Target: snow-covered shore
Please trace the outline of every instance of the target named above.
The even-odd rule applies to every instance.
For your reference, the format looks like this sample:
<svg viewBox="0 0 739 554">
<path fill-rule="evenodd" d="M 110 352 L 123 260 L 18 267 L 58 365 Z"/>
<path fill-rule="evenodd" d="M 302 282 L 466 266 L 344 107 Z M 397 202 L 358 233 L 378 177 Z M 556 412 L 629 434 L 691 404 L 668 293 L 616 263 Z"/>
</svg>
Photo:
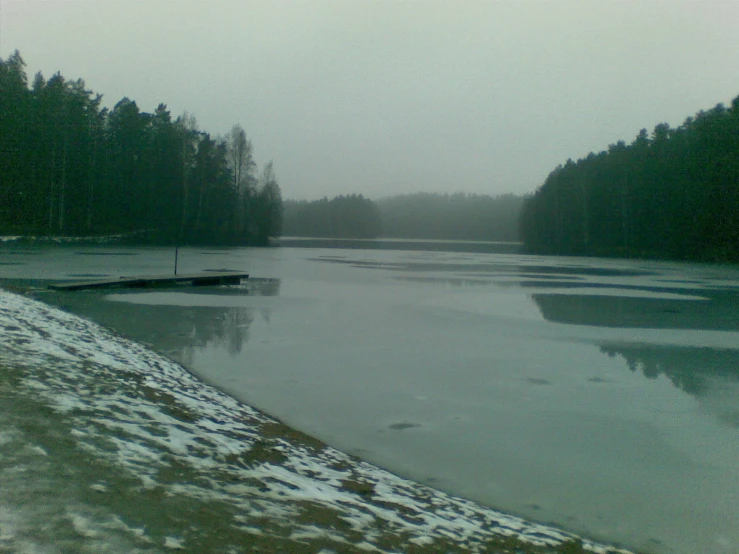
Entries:
<svg viewBox="0 0 739 554">
<path fill-rule="evenodd" d="M 196 379 L 181 366 L 98 325 L 26 297 L 0 290 L 0 392 L 6 403 L 0 420 L 0 551 L 23 552 L 153 552 L 177 549 L 195 552 L 299 551 L 304 552 L 393 552 L 426 551 L 523 552 L 584 551 L 603 553 L 627 552 L 502 513 L 401 478 L 338 451 L 293 430 Z"/>
</svg>

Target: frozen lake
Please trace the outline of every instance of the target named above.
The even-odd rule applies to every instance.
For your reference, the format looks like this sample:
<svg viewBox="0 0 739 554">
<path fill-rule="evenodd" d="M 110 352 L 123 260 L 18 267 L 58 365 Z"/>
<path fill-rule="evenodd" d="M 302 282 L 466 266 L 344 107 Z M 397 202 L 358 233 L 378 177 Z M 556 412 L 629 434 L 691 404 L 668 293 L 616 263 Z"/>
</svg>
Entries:
<svg viewBox="0 0 739 554">
<path fill-rule="evenodd" d="M 205 381 L 307 433 L 401 475 L 537 521 L 552 522 L 572 531 L 651 552 L 739 552 L 739 270 L 715 266 L 450 252 L 281 248 L 277 249 L 185 249 L 179 253 L 182 273 L 216 269 L 247 270 L 253 278 L 240 287 L 139 291 L 44 293 L 39 297 L 103 323 L 186 364 Z M 71 279 L 168 272 L 173 262 L 172 250 L 89 247 L 35 249 L 5 245 L 0 250 L 0 276 L 9 279 Z"/>
</svg>

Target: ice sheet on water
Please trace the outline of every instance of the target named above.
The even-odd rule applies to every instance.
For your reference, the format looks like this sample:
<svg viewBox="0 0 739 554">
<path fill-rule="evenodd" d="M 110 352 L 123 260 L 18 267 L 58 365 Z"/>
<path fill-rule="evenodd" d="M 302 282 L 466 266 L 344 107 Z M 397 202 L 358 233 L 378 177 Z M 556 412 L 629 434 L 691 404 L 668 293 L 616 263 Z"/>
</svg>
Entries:
<svg viewBox="0 0 739 554">
<path fill-rule="evenodd" d="M 180 366 L 93 323 L 21 296 L 0 291 L 0 387 L 6 401 L 0 420 L 4 456 L 0 460 L 0 549 L 60 548 L 78 552 L 113 551 L 225 551 L 240 544 L 265 544 L 275 547 L 296 543 L 368 551 L 406 550 L 412 546 L 453 545 L 461 550 L 482 551 L 503 537 L 517 537 L 535 548 L 550 548 L 577 537 L 564 532 L 507 515 L 400 478 L 290 431 L 274 420 L 197 380 Z M 618 551 L 586 540 L 586 548 L 597 553 Z"/>
</svg>

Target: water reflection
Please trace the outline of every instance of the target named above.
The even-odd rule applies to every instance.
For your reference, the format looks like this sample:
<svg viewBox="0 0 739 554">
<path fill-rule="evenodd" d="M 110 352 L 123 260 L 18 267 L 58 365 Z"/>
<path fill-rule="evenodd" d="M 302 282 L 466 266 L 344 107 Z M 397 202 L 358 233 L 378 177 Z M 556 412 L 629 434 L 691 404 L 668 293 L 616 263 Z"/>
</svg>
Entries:
<svg viewBox="0 0 739 554">
<path fill-rule="evenodd" d="M 734 331 L 739 330 L 739 296 L 736 291 L 721 291 L 705 289 L 687 291 L 683 289 L 669 289 L 672 294 L 697 294 L 710 300 L 696 300 L 673 298 L 635 297 L 631 296 L 568 294 L 532 294 L 531 297 L 546 320 L 559 323 L 604 327 L 713 330 Z M 642 287 L 643 292 L 650 292 L 650 288 Z"/>
<path fill-rule="evenodd" d="M 57 293 L 44 296 L 44 299 L 69 311 L 80 314 L 113 329 L 136 341 L 150 345 L 155 345 L 157 350 L 186 365 L 192 364 L 195 352 L 206 347 L 213 347 L 224 350 L 231 356 L 239 355 L 249 338 L 249 328 L 257 316 L 269 321 L 270 309 L 265 307 L 192 305 L 155 305 L 139 302 L 113 302 L 104 300 L 108 293 L 91 291 L 89 292 Z M 280 281 L 275 279 L 252 279 L 246 286 L 230 287 L 205 287 L 194 289 L 176 289 L 175 294 L 211 295 L 220 297 L 239 296 L 279 296 Z M 143 294 L 139 291 L 122 291 L 114 296 L 136 295 L 140 299 Z M 168 293 L 157 291 L 149 293 L 152 297 Z"/>
<path fill-rule="evenodd" d="M 505 273 L 527 277 L 573 279 L 584 277 L 637 277 L 655 275 L 651 271 L 632 268 L 613 268 L 572 265 L 558 265 L 554 266 L 513 264 L 502 262 L 463 263 L 452 261 L 448 258 L 441 261 L 410 261 L 396 262 L 341 258 L 337 257 L 320 256 L 315 258 L 308 258 L 309 261 L 326 263 L 343 264 L 359 268 L 414 272 L 443 272 L 464 273 L 501 275 Z"/>
<path fill-rule="evenodd" d="M 648 379 L 656 379 L 661 375 L 666 376 L 675 387 L 697 398 L 704 410 L 712 414 L 725 424 L 739 428 L 739 351 L 728 349 L 628 343 L 604 343 L 599 346 L 601 352 L 611 357 L 622 357 L 631 371 L 640 372 Z"/>
<path fill-rule="evenodd" d="M 393 280 L 417 283 L 447 285 L 455 287 L 480 286 L 486 286 L 495 285 L 509 287 L 519 286 L 564 287 L 572 284 L 567 279 L 577 280 L 581 277 L 554 276 L 531 274 L 531 280 L 527 281 L 523 281 L 516 279 L 506 279 L 509 277 L 514 277 L 518 278 L 518 274 L 503 272 L 497 272 L 495 278 L 489 277 L 482 277 L 478 274 L 471 273 L 467 274 L 462 273 L 457 277 L 429 277 L 420 275 L 398 276 L 393 277 Z M 579 286 L 576 282 L 573 286 Z"/>
</svg>

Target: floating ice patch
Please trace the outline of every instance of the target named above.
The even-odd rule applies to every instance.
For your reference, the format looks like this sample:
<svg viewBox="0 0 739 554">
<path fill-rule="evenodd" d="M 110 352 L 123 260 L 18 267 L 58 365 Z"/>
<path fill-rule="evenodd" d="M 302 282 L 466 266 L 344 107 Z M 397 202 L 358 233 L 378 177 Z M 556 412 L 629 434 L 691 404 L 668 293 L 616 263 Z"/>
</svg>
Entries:
<svg viewBox="0 0 739 554">
<path fill-rule="evenodd" d="M 701 301 L 710 301 L 710 298 L 702 296 L 687 294 L 634 289 L 635 288 L 605 287 L 599 287 L 595 289 L 587 287 L 580 288 L 575 287 L 559 289 L 553 288 L 548 288 L 538 291 L 534 288 L 527 290 L 532 293 L 540 292 L 552 295 L 560 294 L 565 295 L 598 296 L 608 296 L 630 298 L 640 298 L 670 300 Z"/>
<path fill-rule="evenodd" d="M 105 296 L 105 300 L 135 304 L 158 306 L 218 307 L 241 308 L 271 308 L 289 305 L 304 304 L 312 300 L 303 298 L 262 295 L 227 295 L 199 294 L 180 292 L 149 292 L 144 293 L 110 294 Z"/>
</svg>

